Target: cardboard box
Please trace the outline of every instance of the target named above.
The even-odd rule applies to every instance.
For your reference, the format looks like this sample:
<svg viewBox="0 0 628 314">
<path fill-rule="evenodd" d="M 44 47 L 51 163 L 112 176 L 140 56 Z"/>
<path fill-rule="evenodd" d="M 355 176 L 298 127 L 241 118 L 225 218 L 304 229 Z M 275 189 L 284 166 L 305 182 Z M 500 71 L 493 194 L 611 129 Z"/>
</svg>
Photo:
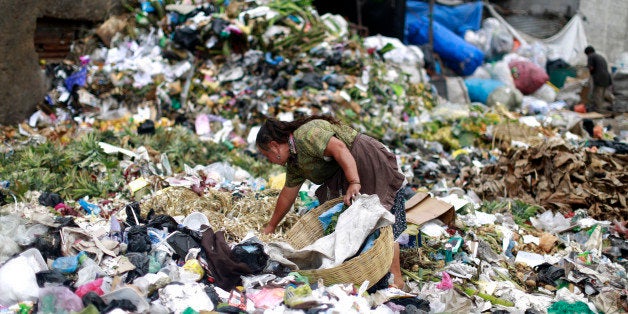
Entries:
<svg viewBox="0 0 628 314">
<path fill-rule="evenodd" d="M 455 221 L 455 210 L 453 205 L 432 197 L 428 194 L 423 192 L 418 192 L 413 197 L 406 201 L 406 218 L 407 222 L 419 225 L 436 218 L 440 219 L 443 223 L 449 226 L 453 225 Z"/>
</svg>

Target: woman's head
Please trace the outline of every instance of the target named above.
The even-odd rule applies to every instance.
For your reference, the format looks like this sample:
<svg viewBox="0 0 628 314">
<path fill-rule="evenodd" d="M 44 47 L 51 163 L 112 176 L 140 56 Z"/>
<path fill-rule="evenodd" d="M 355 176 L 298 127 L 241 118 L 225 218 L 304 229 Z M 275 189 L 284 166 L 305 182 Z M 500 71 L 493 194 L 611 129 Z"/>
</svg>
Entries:
<svg viewBox="0 0 628 314">
<path fill-rule="evenodd" d="M 272 163 L 281 164 L 285 164 L 289 157 L 289 148 L 288 141 L 291 134 L 302 125 L 312 120 L 319 119 L 323 119 L 335 124 L 339 123 L 337 120 L 329 116 L 311 116 L 288 122 L 282 121 L 269 117 L 261 127 L 256 138 L 256 144 L 261 153 L 269 159 Z"/>
<path fill-rule="evenodd" d="M 278 164 L 285 164 L 289 156 L 289 152 L 288 139 L 293 130 L 288 123 L 271 118 L 269 118 L 262 126 L 259 131 L 256 138 L 256 144 L 259 150 L 271 163 Z"/>
<path fill-rule="evenodd" d="M 273 118 L 268 118 L 265 122 L 261 127 L 257 134 L 256 141 L 256 145 L 262 150 L 269 150 L 271 142 L 284 143 L 288 143 L 289 136 L 294 130 L 290 127 L 289 122 L 280 121 Z"/>
</svg>

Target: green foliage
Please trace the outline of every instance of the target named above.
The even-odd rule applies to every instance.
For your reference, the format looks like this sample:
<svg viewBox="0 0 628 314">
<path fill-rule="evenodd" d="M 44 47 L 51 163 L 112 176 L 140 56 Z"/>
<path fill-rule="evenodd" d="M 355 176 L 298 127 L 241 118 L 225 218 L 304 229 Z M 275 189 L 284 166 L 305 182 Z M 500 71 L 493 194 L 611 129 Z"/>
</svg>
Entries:
<svg viewBox="0 0 628 314">
<path fill-rule="evenodd" d="M 539 206 L 526 203 L 520 200 L 508 200 L 506 201 L 484 201 L 479 209 L 480 211 L 492 214 L 499 213 L 511 213 L 515 222 L 519 225 L 525 225 L 529 218 L 534 216 L 543 210 L 543 208 Z"/>
<path fill-rule="evenodd" d="M 28 145 L 17 148 L 10 154 L 5 154 L 0 161 L 0 179 L 9 181 L 11 192 L 21 198 L 28 190 L 54 192 L 66 199 L 76 199 L 86 196 L 103 198 L 112 193 L 124 193 L 126 183 L 119 165 L 122 156 L 106 154 L 97 143 L 103 142 L 133 151 L 142 146 L 154 152 L 166 154 L 175 173 L 183 172 L 185 164 L 190 166 L 207 165 L 215 162 L 224 161 L 244 169 L 256 177 L 268 177 L 270 173 L 278 172 L 278 166 L 274 167 L 264 160 L 258 160 L 238 149 L 231 149 L 223 144 L 202 141 L 190 130 L 179 126 L 169 128 L 157 128 L 154 135 L 139 135 L 131 129 L 127 129 L 117 134 L 111 131 L 95 131 L 81 135 L 66 145 L 57 142 L 49 141 L 42 144 Z"/>
</svg>

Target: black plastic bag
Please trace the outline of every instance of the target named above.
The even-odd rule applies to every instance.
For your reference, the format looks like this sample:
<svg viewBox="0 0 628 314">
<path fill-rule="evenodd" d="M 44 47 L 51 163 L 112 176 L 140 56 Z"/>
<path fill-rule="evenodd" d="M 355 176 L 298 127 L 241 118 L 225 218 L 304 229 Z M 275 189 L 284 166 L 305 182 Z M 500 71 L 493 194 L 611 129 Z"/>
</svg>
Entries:
<svg viewBox="0 0 628 314">
<path fill-rule="evenodd" d="M 167 229 L 170 234 L 178 229 L 178 223 L 172 217 L 168 215 L 163 214 L 161 215 L 157 215 L 151 218 L 146 227 L 150 227 L 158 229 L 168 228 Z"/>
<path fill-rule="evenodd" d="M 151 250 L 151 243 L 150 238 L 147 231 L 147 227 L 142 225 L 135 225 L 128 229 L 127 236 L 127 241 L 128 245 L 127 248 L 127 252 L 147 252 Z"/>
<path fill-rule="evenodd" d="M 61 247 L 61 239 L 60 232 L 56 231 L 47 233 L 37 237 L 32 245 L 34 248 L 38 249 L 42 256 L 44 260 L 51 259 L 53 260 L 57 258 L 62 256 Z"/>
<path fill-rule="evenodd" d="M 146 220 L 142 218 L 141 213 L 140 204 L 137 202 L 133 202 L 131 203 L 126 205 L 125 207 L 125 211 L 127 216 L 126 223 L 130 226 L 134 226 L 138 224 L 141 224 L 146 223 Z"/>
<path fill-rule="evenodd" d="M 113 310 L 118 308 L 123 310 L 127 312 L 136 312 L 137 308 L 130 300 L 113 300 L 100 312 L 103 313 L 107 313 L 112 311 Z"/>
<path fill-rule="evenodd" d="M 143 276 L 147 274 L 149 270 L 149 265 L 150 261 L 149 257 L 145 254 L 141 253 L 128 253 L 126 256 L 129 260 L 136 268 L 132 270 L 127 273 L 127 277 L 125 281 L 127 283 L 131 283 L 135 279 Z"/>
<path fill-rule="evenodd" d="M 174 250 L 176 254 L 181 258 L 183 258 L 187 255 L 188 251 L 192 248 L 198 248 L 202 247 L 199 244 L 191 235 L 180 232 L 176 232 L 168 237 L 167 242 Z"/>
<path fill-rule="evenodd" d="M 251 271 L 255 274 L 260 274 L 264 269 L 268 261 L 269 257 L 264 251 L 263 245 L 256 242 L 249 241 L 242 243 L 238 244 L 233 247 L 232 252 L 235 261 L 240 262 L 247 264 Z"/>
<path fill-rule="evenodd" d="M 46 192 L 42 192 L 38 199 L 39 203 L 44 206 L 48 206 L 53 207 L 57 205 L 58 204 L 63 202 L 63 200 L 59 194 Z"/>
<path fill-rule="evenodd" d="M 51 270 L 46 270 L 35 273 L 38 286 L 42 289 L 46 284 L 61 285 L 67 285 L 71 284 L 71 280 L 69 279 L 62 273 L 58 270 L 55 269 Z"/>
<path fill-rule="evenodd" d="M 179 28 L 174 31 L 173 41 L 182 47 L 188 50 L 193 51 L 195 50 L 197 45 L 199 45 L 201 41 L 200 38 L 200 31 L 187 27 L 182 27 L 184 28 Z"/>
<path fill-rule="evenodd" d="M 296 81 L 295 86 L 297 89 L 301 89 L 307 87 L 309 87 L 320 90 L 323 89 L 322 78 L 319 74 L 313 72 L 309 72 L 304 74 L 302 78 Z"/>
<path fill-rule="evenodd" d="M 539 281 L 543 283 L 551 285 L 556 286 L 555 281 L 560 278 L 565 276 L 565 270 L 561 268 L 552 265 L 548 263 L 544 263 L 534 267 L 534 270 L 538 272 L 537 276 Z"/>
<path fill-rule="evenodd" d="M 94 292 L 90 291 L 82 297 L 82 301 L 85 307 L 89 306 L 91 304 L 95 306 L 98 310 L 98 311 L 102 313 L 103 311 L 107 306 L 100 296 Z"/>
<path fill-rule="evenodd" d="M 153 121 L 149 119 L 141 123 L 140 124 L 137 128 L 137 133 L 141 135 L 146 134 L 152 135 L 155 134 L 155 125 Z"/>
</svg>

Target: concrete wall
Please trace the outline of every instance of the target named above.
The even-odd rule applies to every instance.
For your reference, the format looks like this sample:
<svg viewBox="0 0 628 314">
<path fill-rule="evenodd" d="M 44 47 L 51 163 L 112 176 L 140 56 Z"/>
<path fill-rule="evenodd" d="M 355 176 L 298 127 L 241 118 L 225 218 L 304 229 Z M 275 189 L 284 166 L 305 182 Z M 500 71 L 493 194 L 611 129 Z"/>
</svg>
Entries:
<svg viewBox="0 0 628 314">
<path fill-rule="evenodd" d="M 622 52 L 628 52 L 628 1 L 624 0 L 587 0 L 580 3 L 580 11 L 586 18 L 584 24 L 585 30 L 589 44 L 595 47 L 596 50 L 607 57 L 607 61 L 611 64 L 617 59 Z"/>
<path fill-rule="evenodd" d="M 562 15 L 573 16 L 580 6 L 581 0 L 507 0 L 498 3 L 501 7 L 516 11 L 525 11 L 537 15 L 547 12 Z M 581 2 L 587 2 L 592 0 L 585 0 Z"/>
<path fill-rule="evenodd" d="M 617 59 L 622 52 L 628 52 L 628 0 L 513 0 L 505 0 L 503 1 L 490 1 L 504 8 L 515 11 L 522 11 L 529 12 L 533 14 L 540 14 L 547 12 L 570 16 L 579 11 L 586 18 L 584 25 L 587 36 L 588 43 L 596 48 L 598 52 L 607 57 L 607 61 L 610 63 Z"/>
</svg>

